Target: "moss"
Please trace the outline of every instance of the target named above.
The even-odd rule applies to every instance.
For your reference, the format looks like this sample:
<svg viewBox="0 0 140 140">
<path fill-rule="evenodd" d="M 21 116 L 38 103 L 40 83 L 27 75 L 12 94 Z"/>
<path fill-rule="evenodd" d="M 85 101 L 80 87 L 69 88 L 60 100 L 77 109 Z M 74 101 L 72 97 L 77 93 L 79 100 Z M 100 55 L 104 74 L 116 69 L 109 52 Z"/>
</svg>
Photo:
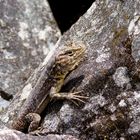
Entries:
<svg viewBox="0 0 140 140">
<path fill-rule="evenodd" d="M 135 62 L 133 58 L 131 53 L 132 53 L 131 47 L 132 45 L 132 40 L 133 40 L 131 36 L 130 37 L 127 31 L 127 28 L 125 27 L 121 27 L 115 30 L 112 30 L 114 34 L 114 36 L 112 40 L 112 42 L 110 42 L 111 49 L 112 59 L 116 65 L 116 67 L 122 66 L 126 66 L 131 71 L 135 65 Z"/>
<path fill-rule="evenodd" d="M 88 133 L 90 133 L 94 131 L 99 139 L 102 139 L 107 140 L 113 135 L 115 135 L 116 138 L 119 137 L 117 138 L 121 137 L 122 132 L 124 132 L 129 126 L 130 121 L 129 120 L 125 114 L 124 114 L 120 110 L 115 113 L 114 113 L 112 117 L 110 116 L 112 115 L 107 115 L 100 117 L 97 119 L 92 123 L 90 123 L 90 125 L 88 129 L 87 128 Z"/>
</svg>

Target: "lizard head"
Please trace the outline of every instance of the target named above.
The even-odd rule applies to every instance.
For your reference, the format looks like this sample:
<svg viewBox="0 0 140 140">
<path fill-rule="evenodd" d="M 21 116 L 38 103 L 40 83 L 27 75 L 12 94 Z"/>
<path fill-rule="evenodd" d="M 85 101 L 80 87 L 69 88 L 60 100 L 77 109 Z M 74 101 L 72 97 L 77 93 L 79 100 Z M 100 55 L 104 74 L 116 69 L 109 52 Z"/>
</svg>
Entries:
<svg viewBox="0 0 140 140">
<path fill-rule="evenodd" d="M 71 44 L 70 45 L 65 47 L 66 48 L 62 50 L 59 54 L 56 60 L 56 63 L 63 68 L 68 71 L 70 71 L 74 69 L 75 69 L 75 68 L 79 63 L 82 59 L 84 55 L 86 48 L 84 44 L 76 43 L 78 44 L 73 43 Z"/>
</svg>

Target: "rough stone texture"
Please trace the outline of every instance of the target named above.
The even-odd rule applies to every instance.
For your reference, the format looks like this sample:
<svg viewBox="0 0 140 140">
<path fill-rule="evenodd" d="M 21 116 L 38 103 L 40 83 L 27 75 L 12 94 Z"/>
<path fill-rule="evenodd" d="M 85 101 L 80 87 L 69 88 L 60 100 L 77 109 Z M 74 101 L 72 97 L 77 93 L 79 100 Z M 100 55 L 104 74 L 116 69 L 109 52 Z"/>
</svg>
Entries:
<svg viewBox="0 0 140 140">
<path fill-rule="evenodd" d="M 0 133 L 0 140 L 78 140 L 78 139 L 72 136 L 68 135 L 58 135 L 52 134 L 45 136 L 35 136 L 27 135 L 18 131 L 14 130 L 1 130 Z"/>
<path fill-rule="evenodd" d="M 47 54 L 49 50 L 53 48 L 56 42 L 60 36 L 60 32 L 53 17 L 49 6 L 46 0 L 29 0 L 31 1 L 26 0 L 22 1 L 23 0 L 0 0 L 0 87 L 5 91 L 13 95 L 19 91 L 23 88 L 25 82 L 36 67 L 37 67 Z"/>
<path fill-rule="evenodd" d="M 54 133 L 67 134 L 77 136 L 80 140 L 105 139 L 117 140 L 118 139 L 136 139 L 140 137 L 140 97 L 140 84 L 139 80 L 140 76 L 140 65 L 139 61 L 140 57 L 139 53 L 140 21 L 140 0 L 134 0 L 96 0 L 90 8 L 77 22 L 68 32 L 66 32 L 56 45 L 55 54 L 59 49 L 63 45 L 69 41 L 73 41 L 76 40 L 84 42 L 87 47 L 87 54 L 84 61 L 82 62 L 80 66 L 67 77 L 62 91 L 71 91 L 74 86 L 76 91 L 83 90 L 83 95 L 86 95 L 90 97 L 84 105 L 79 103 L 79 107 L 67 101 L 62 106 L 62 102 L 55 102 L 49 105 L 43 115 L 47 115 L 41 125 L 44 130 L 41 131 L 45 134 Z M 21 101 L 22 103 L 18 103 L 20 108 L 22 106 L 24 93 L 22 90 L 21 96 L 14 100 L 4 116 L 1 117 L 3 122 L 7 123 L 16 117 L 15 112 L 20 109 L 11 110 L 14 105 Z M 47 63 L 51 61 L 51 57 L 47 57 L 45 60 L 35 73 L 31 77 L 26 84 L 24 90 L 26 91 L 32 89 L 32 82 L 36 80 L 42 68 L 47 67 Z M 55 120 L 55 124 L 50 121 L 52 117 L 52 122 Z M 13 112 L 13 117 L 11 112 Z"/>
<path fill-rule="evenodd" d="M 131 87 L 130 78 L 128 76 L 128 72 L 127 67 L 119 67 L 118 69 L 117 67 L 115 74 L 114 72 L 113 78 L 115 83 L 118 87 L 130 89 Z"/>
</svg>

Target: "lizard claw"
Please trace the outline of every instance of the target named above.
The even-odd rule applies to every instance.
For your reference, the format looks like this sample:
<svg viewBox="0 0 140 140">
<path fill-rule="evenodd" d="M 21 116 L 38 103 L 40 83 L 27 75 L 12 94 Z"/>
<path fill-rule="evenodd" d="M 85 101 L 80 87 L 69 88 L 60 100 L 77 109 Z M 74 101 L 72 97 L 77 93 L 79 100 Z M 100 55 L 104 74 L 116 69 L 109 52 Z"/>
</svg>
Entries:
<svg viewBox="0 0 140 140">
<path fill-rule="evenodd" d="M 84 103 L 86 102 L 82 99 L 88 99 L 89 97 L 78 95 L 76 95 L 82 92 L 83 91 L 79 91 L 77 92 L 69 93 L 67 98 L 72 101 L 74 102 L 74 100 L 80 101 L 80 102 Z"/>
</svg>

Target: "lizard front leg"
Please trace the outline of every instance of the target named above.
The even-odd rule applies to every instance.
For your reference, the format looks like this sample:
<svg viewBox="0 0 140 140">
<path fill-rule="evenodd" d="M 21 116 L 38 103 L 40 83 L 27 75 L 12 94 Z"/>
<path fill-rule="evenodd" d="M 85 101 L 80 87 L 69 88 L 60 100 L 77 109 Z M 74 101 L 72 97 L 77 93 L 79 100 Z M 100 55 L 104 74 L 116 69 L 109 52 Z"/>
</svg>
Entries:
<svg viewBox="0 0 140 140">
<path fill-rule="evenodd" d="M 79 101 L 85 103 L 83 100 L 83 99 L 87 99 L 88 97 L 78 95 L 80 92 L 81 94 L 81 91 L 79 92 L 68 93 L 64 92 L 57 93 L 57 91 L 55 87 L 52 87 L 50 91 L 50 94 L 49 95 L 51 99 L 59 99 L 57 100 L 61 99 L 65 99 L 70 100 L 77 105 L 78 104 L 74 101 Z M 38 128 L 41 118 L 39 114 L 35 113 L 30 113 L 26 115 L 25 118 L 28 123 L 29 124 L 30 124 L 28 128 L 28 132 L 32 132 L 36 130 Z M 41 105 L 40 107 L 40 109 L 42 105 L 43 107 L 43 108 L 47 106 L 48 102 L 48 100 L 46 103 L 46 100 L 44 100 Z"/>
<path fill-rule="evenodd" d="M 77 95 L 83 91 L 73 92 L 68 93 L 66 92 L 57 92 L 56 88 L 54 87 L 52 87 L 50 91 L 50 94 L 49 94 L 52 99 L 56 99 L 54 98 L 59 99 L 66 99 L 71 101 L 77 105 L 78 104 L 74 101 L 79 101 L 85 103 L 84 100 L 84 99 L 88 99 L 88 97 L 83 96 L 79 95 Z"/>
</svg>

